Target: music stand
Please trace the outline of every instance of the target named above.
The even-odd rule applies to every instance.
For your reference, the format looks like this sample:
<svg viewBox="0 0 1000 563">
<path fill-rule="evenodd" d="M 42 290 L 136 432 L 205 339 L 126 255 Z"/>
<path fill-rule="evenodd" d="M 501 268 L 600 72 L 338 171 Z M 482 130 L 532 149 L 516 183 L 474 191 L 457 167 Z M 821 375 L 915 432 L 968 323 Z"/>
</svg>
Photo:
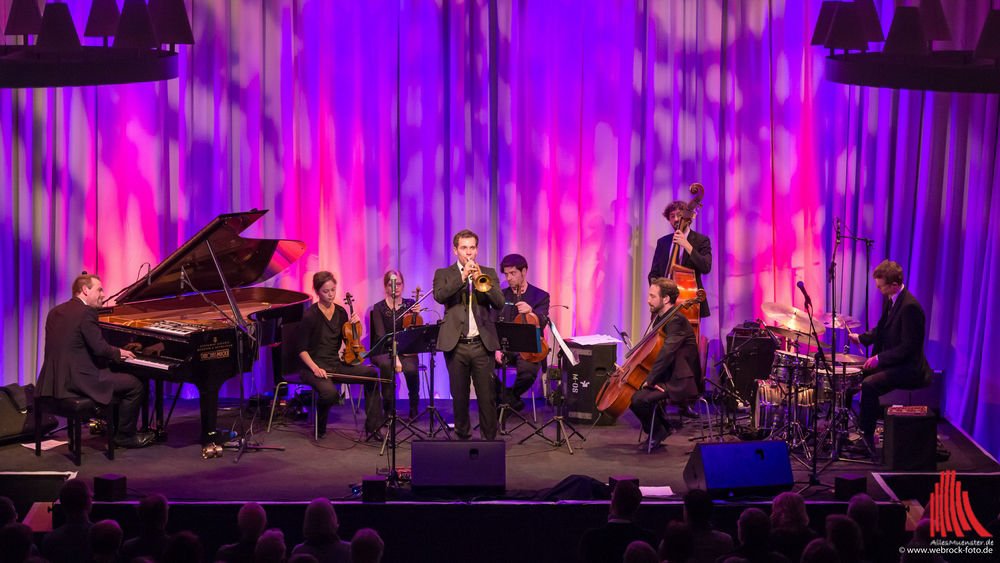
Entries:
<svg viewBox="0 0 1000 563">
<path fill-rule="evenodd" d="M 546 423 L 536 429 L 534 433 L 521 440 L 518 444 L 522 444 L 533 436 L 538 435 L 557 448 L 566 445 L 570 454 L 574 454 L 569 438 L 574 434 L 580 437 L 583 442 L 587 438 L 579 433 L 572 424 L 564 420 L 562 412 L 563 405 L 554 405 L 554 414 Z M 554 321 L 550 317 L 549 322 L 550 329 L 559 349 L 558 355 L 561 378 L 560 383 L 560 391 L 565 383 L 564 359 L 568 359 L 571 365 L 576 365 L 580 362 L 574 355 L 560 334 Z M 544 435 L 544 429 L 550 425 L 554 425 L 556 430 L 556 439 L 552 440 Z M 564 398 L 566 393 L 560 393 Z"/>
<path fill-rule="evenodd" d="M 541 353 L 541 329 L 531 324 L 504 322 L 499 321 L 494 323 L 500 343 L 500 350 L 502 354 L 502 359 L 500 367 L 501 373 L 500 381 L 504 389 L 498 405 L 498 420 L 501 434 L 508 434 L 526 424 L 536 431 L 537 427 L 509 405 L 506 400 L 507 376 L 507 354 L 532 353 Z M 521 422 L 508 432 L 505 427 L 507 419 L 512 416 L 519 418 Z"/>
<path fill-rule="evenodd" d="M 387 354 L 392 355 L 393 341 L 395 336 L 396 355 L 407 355 L 415 353 L 409 350 L 423 348 L 418 345 L 425 327 L 421 326 L 397 332 L 389 332 L 373 346 L 371 351 L 366 354 L 365 358 Z M 422 432 L 413 426 L 413 421 L 406 421 L 397 415 L 395 392 L 391 399 L 392 407 L 388 417 L 378 429 L 387 429 L 380 451 L 380 455 L 384 455 L 387 443 L 391 442 L 394 453 L 397 442 L 397 429 L 396 424 L 400 424 L 412 433 L 402 441 Z"/>
</svg>

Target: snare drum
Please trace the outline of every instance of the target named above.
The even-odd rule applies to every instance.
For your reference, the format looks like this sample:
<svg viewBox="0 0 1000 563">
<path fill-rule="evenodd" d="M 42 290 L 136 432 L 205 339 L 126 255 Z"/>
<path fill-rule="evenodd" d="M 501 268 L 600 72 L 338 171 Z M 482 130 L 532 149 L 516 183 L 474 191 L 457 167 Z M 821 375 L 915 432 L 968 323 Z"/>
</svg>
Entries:
<svg viewBox="0 0 1000 563">
<path fill-rule="evenodd" d="M 789 402 L 796 405 L 795 420 L 807 426 L 811 425 L 814 402 L 814 389 L 799 388 L 797 399 L 794 394 L 787 396 L 789 388 L 787 384 L 769 380 L 758 380 L 757 400 L 754 404 L 753 420 L 757 428 L 770 431 L 780 427 L 788 417 L 788 406 Z"/>
<path fill-rule="evenodd" d="M 844 378 L 844 384 L 842 388 L 846 391 L 859 391 L 863 375 L 862 368 L 857 366 L 845 366 L 847 368 L 839 367 L 835 370 L 836 378 Z M 824 369 L 821 381 L 821 386 L 823 391 L 831 392 L 831 378 L 826 376 L 830 373 Z"/>
<path fill-rule="evenodd" d="M 800 385 L 812 385 L 813 381 L 813 371 L 814 363 L 813 358 L 807 355 L 798 354 L 784 351 L 776 351 L 772 366 L 771 379 L 781 383 L 794 383 Z"/>
</svg>

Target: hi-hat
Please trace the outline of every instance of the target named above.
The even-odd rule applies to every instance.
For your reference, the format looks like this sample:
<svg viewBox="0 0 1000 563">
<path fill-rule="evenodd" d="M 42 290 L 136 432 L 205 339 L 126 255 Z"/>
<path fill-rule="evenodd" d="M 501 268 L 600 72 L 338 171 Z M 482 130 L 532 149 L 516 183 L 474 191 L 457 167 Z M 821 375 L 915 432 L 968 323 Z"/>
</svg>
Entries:
<svg viewBox="0 0 1000 563">
<path fill-rule="evenodd" d="M 773 320 L 783 327 L 793 331 L 804 332 L 811 331 L 811 321 L 814 321 L 816 333 L 821 334 L 826 331 L 821 322 L 817 319 L 811 317 L 806 311 L 774 302 L 764 302 L 761 307 L 764 315 Z"/>
<path fill-rule="evenodd" d="M 861 326 L 861 321 L 853 317 L 847 315 L 839 314 L 836 315 L 836 326 L 834 326 L 834 319 L 832 314 L 828 313 L 825 313 L 820 316 L 823 326 L 841 329 L 844 328 L 856 328 Z"/>
<path fill-rule="evenodd" d="M 837 354 L 835 359 L 837 364 L 843 364 L 854 365 L 863 364 L 869 359 L 864 356 L 852 354 Z"/>
</svg>

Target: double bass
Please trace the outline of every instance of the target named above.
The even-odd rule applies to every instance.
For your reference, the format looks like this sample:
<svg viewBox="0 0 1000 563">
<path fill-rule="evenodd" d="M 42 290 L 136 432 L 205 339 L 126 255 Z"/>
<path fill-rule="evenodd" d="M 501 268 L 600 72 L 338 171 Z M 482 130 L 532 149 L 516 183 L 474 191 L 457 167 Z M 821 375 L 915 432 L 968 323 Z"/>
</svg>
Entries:
<svg viewBox="0 0 1000 563">
<path fill-rule="evenodd" d="M 705 290 L 698 289 L 695 296 L 676 305 L 633 347 L 627 352 L 624 364 L 616 369 L 602 387 L 597 396 L 597 409 L 615 419 L 621 416 L 630 405 L 632 396 L 638 390 L 649 374 L 666 338 L 663 328 L 673 316 L 692 309 L 697 310 L 696 306 L 706 299 Z"/>
<path fill-rule="evenodd" d="M 678 301 L 695 298 L 698 293 L 697 279 L 694 270 L 680 265 L 677 260 L 680 249 L 678 245 L 674 244 L 671 251 L 668 270 L 665 277 L 672 279 L 677 285 L 679 292 Z M 692 183 L 689 190 L 694 196 L 684 209 L 677 231 L 682 232 L 689 227 L 698 208 L 701 207 L 704 196 L 704 187 L 699 183 Z M 694 324 L 698 324 L 700 320 L 700 309 L 689 309 L 682 313 Z"/>
</svg>

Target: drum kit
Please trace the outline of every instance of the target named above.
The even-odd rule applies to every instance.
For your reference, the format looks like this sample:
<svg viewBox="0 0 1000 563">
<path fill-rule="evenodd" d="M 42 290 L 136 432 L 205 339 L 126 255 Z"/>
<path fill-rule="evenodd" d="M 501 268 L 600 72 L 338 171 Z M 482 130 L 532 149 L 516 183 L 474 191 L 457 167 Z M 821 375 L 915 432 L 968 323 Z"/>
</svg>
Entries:
<svg viewBox="0 0 1000 563">
<path fill-rule="evenodd" d="M 832 440 L 836 456 L 846 434 L 847 422 L 854 418 L 848 403 L 851 396 L 860 390 L 862 375 L 861 365 L 867 360 L 864 356 L 842 353 L 837 355 L 831 372 L 829 365 L 820 365 L 819 348 L 825 351 L 824 357 L 829 361 L 829 344 L 821 342 L 816 337 L 830 329 L 853 329 L 861 326 L 861 321 L 850 316 L 825 314 L 812 318 L 806 311 L 774 302 L 767 302 L 762 305 L 763 314 L 777 325 L 764 327 L 779 345 L 775 353 L 769 378 L 757 380 L 757 396 L 753 404 L 752 421 L 762 437 L 787 441 L 792 452 L 800 448 L 807 460 L 812 458 L 813 448 L 809 446 L 815 416 L 828 418 L 827 431 L 820 437 L 821 443 Z"/>
</svg>

